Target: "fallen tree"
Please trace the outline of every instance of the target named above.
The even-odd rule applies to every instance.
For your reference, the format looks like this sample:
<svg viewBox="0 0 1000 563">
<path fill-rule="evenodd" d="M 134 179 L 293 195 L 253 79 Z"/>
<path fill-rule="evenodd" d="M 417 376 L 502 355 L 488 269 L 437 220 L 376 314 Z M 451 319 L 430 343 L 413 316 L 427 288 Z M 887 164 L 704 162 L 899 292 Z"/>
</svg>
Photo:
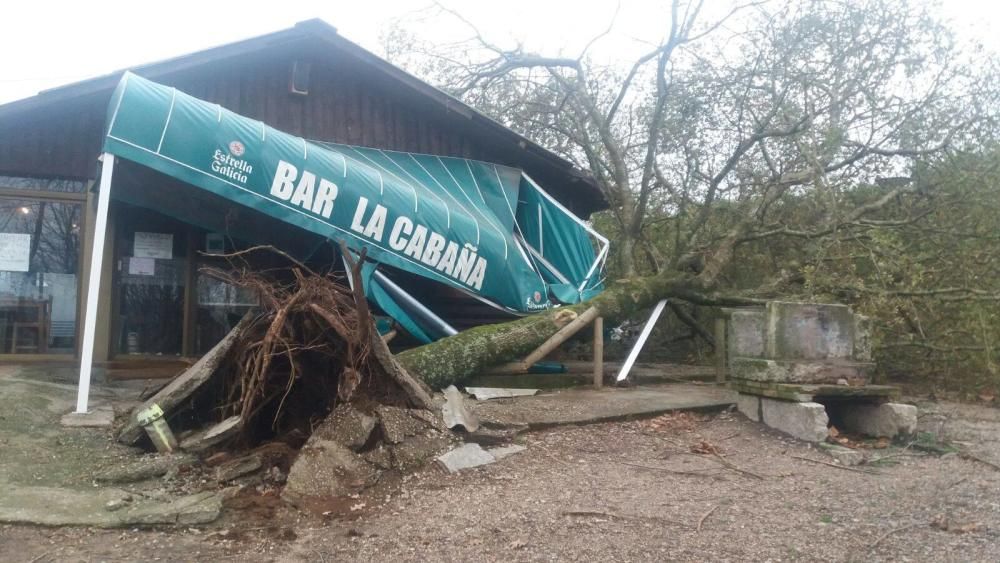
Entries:
<svg viewBox="0 0 1000 563">
<path fill-rule="evenodd" d="M 718 306 L 760 305 L 761 300 L 737 295 L 723 295 L 714 292 L 720 272 L 731 262 L 735 248 L 750 225 L 747 220 L 735 227 L 704 261 L 703 269 L 697 273 L 667 271 L 651 276 L 619 280 L 595 298 L 584 303 L 556 309 L 506 323 L 476 327 L 436 342 L 402 352 L 396 356 L 400 364 L 433 388 L 442 388 L 483 372 L 487 368 L 524 357 L 589 308 L 597 308 L 598 315 L 611 322 L 621 321 L 664 299 L 674 299 L 699 305 Z M 771 199 L 764 199 L 761 204 L 767 204 Z"/>
</svg>

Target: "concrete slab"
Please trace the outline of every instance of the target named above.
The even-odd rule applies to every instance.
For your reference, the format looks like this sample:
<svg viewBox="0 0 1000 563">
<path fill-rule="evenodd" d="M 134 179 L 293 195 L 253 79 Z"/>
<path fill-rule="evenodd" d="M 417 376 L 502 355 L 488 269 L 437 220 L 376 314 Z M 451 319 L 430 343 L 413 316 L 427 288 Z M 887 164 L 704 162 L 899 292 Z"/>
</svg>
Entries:
<svg viewBox="0 0 1000 563">
<path fill-rule="evenodd" d="M 60 421 L 62 426 L 69 427 L 91 427 L 96 428 L 109 427 L 113 424 L 115 417 L 114 409 L 109 405 L 91 407 L 90 411 L 86 413 L 79 413 L 73 412 L 63 415 Z"/>
<path fill-rule="evenodd" d="M 456 448 L 438 457 L 437 460 L 449 473 L 456 473 L 462 470 L 494 463 L 497 458 L 475 443 L 469 443 Z"/>
<path fill-rule="evenodd" d="M 191 525 L 208 523 L 218 518 L 222 505 L 222 495 L 211 491 L 175 498 L 166 502 L 143 500 L 129 503 L 130 494 L 124 490 L 107 488 L 86 490 L 38 486 L 8 486 L 3 483 L 0 487 L 0 522 L 11 523 L 23 523 L 53 526 L 91 526 L 105 528 L 156 525 Z"/>
<path fill-rule="evenodd" d="M 95 478 L 110 469 L 127 465 L 140 452 L 112 441 L 109 431 L 61 425 L 60 420 L 75 406 L 76 394 L 75 371 L 72 378 L 63 378 L 63 370 L 34 365 L 28 366 L 0 365 L 0 522 L 109 527 L 155 525 L 193 525 L 208 522 L 217 518 L 221 509 L 221 497 L 213 491 L 191 495 L 175 495 L 168 491 L 151 499 L 137 495 L 128 501 L 131 494 L 117 487 L 94 486 Z M 102 383 L 96 380 L 91 390 L 92 404 L 112 407 L 124 413 L 147 385 L 141 381 Z"/>
<path fill-rule="evenodd" d="M 874 368 L 874 364 L 844 360 L 778 360 L 755 358 L 735 357 L 730 359 L 730 372 L 734 380 L 740 381 L 785 383 L 794 384 L 836 384 L 842 380 L 854 385 L 863 385 L 869 381 L 868 373 Z"/>
<path fill-rule="evenodd" d="M 456 473 L 463 470 L 493 463 L 503 458 L 527 450 L 524 446 L 514 444 L 509 446 L 493 448 L 485 450 L 477 443 L 467 443 L 440 456 L 436 459 L 446 470 L 452 473 Z"/>
<path fill-rule="evenodd" d="M 510 398 L 526 396 L 532 396 L 538 393 L 538 389 L 501 388 L 487 387 L 466 387 L 466 392 L 472 395 L 479 401 L 502 398 Z"/>
<path fill-rule="evenodd" d="M 478 402 L 468 406 L 484 423 L 506 426 L 527 426 L 530 430 L 561 425 L 576 425 L 648 417 L 679 410 L 713 410 L 725 408 L 735 403 L 736 394 L 727 389 L 711 385 L 677 384 L 664 384 L 628 388 L 570 389 L 528 397 L 506 402 Z"/>
</svg>

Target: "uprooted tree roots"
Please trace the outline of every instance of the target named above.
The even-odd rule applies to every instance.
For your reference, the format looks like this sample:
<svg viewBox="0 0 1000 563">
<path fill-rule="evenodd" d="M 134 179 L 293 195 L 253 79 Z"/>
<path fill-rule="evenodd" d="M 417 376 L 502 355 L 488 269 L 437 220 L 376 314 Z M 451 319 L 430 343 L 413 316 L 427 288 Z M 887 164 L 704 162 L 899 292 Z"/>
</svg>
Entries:
<svg viewBox="0 0 1000 563">
<path fill-rule="evenodd" d="M 429 407 L 429 394 L 399 368 L 376 332 L 362 289 L 359 264 L 348 259 L 353 290 L 348 287 L 342 273 L 318 273 L 272 247 L 256 247 L 227 256 L 231 269 L 205 268 L 203 272 L 227 283 L 259 295 L 259 308 L 252 314 L 220 369 L 214 411 L 219 420 L 239 415 L 248 443 L 296 431 L 308 435 L 314 426 L 335 404 L 355 400 L 402 406 Z M 289 267 L 261 271 L 250 268 L 244 259 L 251 252 L 272 252 L 291 262 Z"/>
</svg>

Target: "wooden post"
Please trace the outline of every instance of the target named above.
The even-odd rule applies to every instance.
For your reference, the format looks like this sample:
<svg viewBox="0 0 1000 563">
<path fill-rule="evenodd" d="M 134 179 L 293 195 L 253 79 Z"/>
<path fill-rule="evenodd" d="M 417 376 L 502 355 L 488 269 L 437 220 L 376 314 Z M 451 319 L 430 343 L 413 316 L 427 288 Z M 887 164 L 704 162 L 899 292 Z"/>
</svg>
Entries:
<svg viewBox="0 0 1000 563">
<path fill-rule="evenodd" d="M 598 316 L 594 321 L 593 346 L 593 367 L 594 387 L 600 389 L 603 385 L 603 372 L 604 368 L 603 355 L 603 346 L 604 342 L 603 327 L 603 318 Z"/>
<path fill-rule="evenodd" d="M 591 307 L 558 331 L 538 348 L 526 357 L 523 363 L 526 372 L 533 364 L 541 360 L 555 349 L 586 326 L 599 315 L 596 308 Z"/>
<path fill-rule="evenodd" d="M 726 382 L 727 361 L 726 320 L 724 317 L 717 317 L 714 322 L 715 359 L 716 361 L 716 382 L 721 384 Z"/>
</svg>

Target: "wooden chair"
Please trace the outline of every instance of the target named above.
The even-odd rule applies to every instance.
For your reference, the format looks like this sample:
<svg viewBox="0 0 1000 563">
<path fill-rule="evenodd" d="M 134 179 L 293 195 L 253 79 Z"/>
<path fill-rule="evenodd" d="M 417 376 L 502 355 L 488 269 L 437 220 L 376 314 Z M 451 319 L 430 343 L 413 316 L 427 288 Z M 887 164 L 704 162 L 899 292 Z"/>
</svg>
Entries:
<svg viewBox="0 0 1000 563">
<path fill-rule="evenodd" d="M 44 354 L 48 352 L 48 327 L 50 302 L 46 300 L 24 302 L 20 308 L 24 310 L 36 309 L 32 320 L 24 320 L 16 319 L 12 324 L 12 339 L 11 352 L 16 354 L 23 351 Z M 35 339 L 25 342 L 21 335 L 26 331 L 35 331 Z"/>
</svg>

